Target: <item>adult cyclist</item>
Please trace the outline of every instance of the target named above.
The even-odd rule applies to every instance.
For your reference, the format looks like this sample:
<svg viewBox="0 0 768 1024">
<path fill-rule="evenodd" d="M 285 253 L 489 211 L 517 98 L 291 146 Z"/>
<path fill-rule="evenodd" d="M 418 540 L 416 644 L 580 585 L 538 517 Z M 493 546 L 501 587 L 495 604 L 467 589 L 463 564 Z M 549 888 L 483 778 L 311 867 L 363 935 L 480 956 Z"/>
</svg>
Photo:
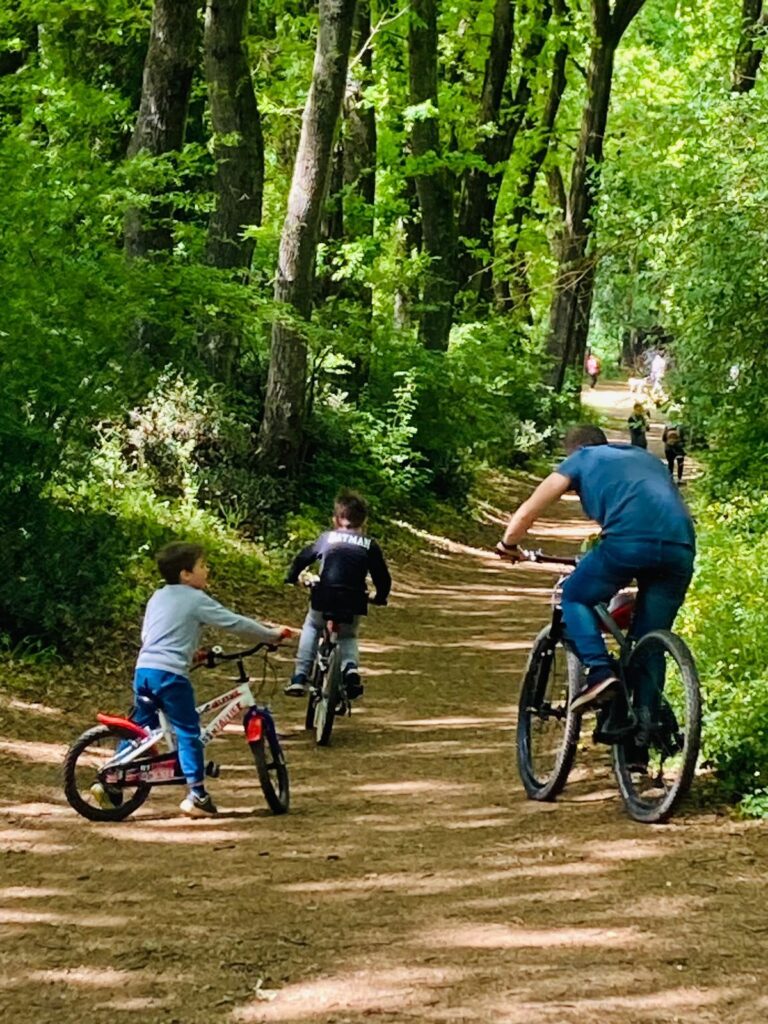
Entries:
<svg viewBox="0 0 768 1024">
<path fill-rule="evenodd" d="M 615 667 L 606 647 L 593 606 L 606 601 L 635 578 L 639 586 L 631 634 L 637 639 L 654 629 L 670 629 L 691 581 L 695 551 L 695 534 L 691 517 L 662 462 L 637 445 L 609 444 L 603 430 L 590 424 L 571 428 L 565 436 L 566 458 L 513 514 L 496 551 L 502 556 L 516 562 L 520 557 L 519 542 L 548 506 L 571 490 L 579 496 L 585 514 L 601 526 L 600 542 L 586 554 L 563 585 L 562 608 L 567 638 L 587 671 L 586 682 L 572 702 L 574 711 L 610 699 L 618 684 Z"/>
</svg>

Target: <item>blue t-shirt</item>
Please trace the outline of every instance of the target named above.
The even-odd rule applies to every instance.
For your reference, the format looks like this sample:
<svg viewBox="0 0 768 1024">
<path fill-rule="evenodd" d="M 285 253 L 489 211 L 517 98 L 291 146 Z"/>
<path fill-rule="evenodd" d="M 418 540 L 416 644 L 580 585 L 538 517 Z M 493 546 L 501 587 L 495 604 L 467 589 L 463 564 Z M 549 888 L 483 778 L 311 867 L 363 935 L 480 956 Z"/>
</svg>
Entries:
<svg viewBox="0 0 768 1024">
<path fill-rule="evenodd" d="M 585 514 L 600 524 L 603 538 L 613 540 L 654 541 L 661 540 L 695 546 L 695 535 L 691 517 L 665 464 L 641 447 L 621 444 L 584 446 L 570 455 L 557 468 L 557 472 L 571 479 L 572 489 L 579 495 Z"/>
</svg>

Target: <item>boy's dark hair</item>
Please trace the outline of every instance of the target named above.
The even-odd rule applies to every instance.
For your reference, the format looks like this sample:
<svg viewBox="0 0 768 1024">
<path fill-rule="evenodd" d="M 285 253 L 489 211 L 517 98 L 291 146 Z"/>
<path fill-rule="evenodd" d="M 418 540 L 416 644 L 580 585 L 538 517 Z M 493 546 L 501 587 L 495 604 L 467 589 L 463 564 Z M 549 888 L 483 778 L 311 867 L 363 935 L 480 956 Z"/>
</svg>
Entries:
<svg viewBox="0 0 768 1024">
<path fill-rule="evenodd" d="M 334 515 L 340 520 L 346 521 L 350 527 L 356 528 L 362 526 L 368 517 L 368 506 L 364 499 L 354 491 L 342 491 L 337 496 L 334 503 Z"/>
<path fill-rule="evenodd" d="M 585 446 L 594 446 L 608 444 L 607 437 L 601 428 L 590 424 L 584 424 L 571 427 L 567 430 L 564 440 L 564 446 L 567 453 L 571 454 L 579 448 Z"/>
<path fill-rule="evenodd" d="M 204 548 L 197 544 L 182 542 L 172 542 L 162 548 L 156 555 L 156 562 L 160 573 L 168 584 L 178 584 L 180 580 L 180 574 L 182 570 L 193 571 L 196 562 L 204 555 Z"/>
</svg>

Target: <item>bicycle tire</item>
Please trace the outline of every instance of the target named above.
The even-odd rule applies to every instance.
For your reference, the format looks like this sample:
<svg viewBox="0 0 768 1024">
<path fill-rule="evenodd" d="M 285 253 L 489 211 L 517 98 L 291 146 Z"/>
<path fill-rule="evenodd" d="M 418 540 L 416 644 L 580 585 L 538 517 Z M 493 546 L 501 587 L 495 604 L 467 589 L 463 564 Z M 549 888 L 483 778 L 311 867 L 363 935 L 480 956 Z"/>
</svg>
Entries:
<svg viewBox="0 0 768 1024">
<path fill-rule="evenodd" d="M 647 787 L 648 773 L 644 776 L 630 770 L 627 761 L 627 748 L 623 743 L 613 746 L 613 767 L 623 802 L 630 816 L 640 823 L 663 823 L 672 815 L 690 788 L 698 760 L 701 729 L 701 701 L 699 680 L 693 656 L 683 640 L 671 631 L 659 630 L 648 633 L 639 640 L 630 653 L 625 670 L 630 689 L 639 666 L 655 651 L 661 655 L 669 655 L 676 669 L 671 680 L 667 671 L 658 717 L 663 726 L 651 734 L 650 753 L 652 770 L 656 758 L 660 758 L 660 776 L 654 781 L 660 784 L 655 790 Z M 662 780 L 664 762 L 667 758 L 663 748 L 669 746 L 667 733 L 676 727 L 675 738 L 683 747 L 671 755 L 671 774 L 668 787 Z M 662 722 L 666 718 L 666 733 Z"/>
<path fill-rule="evenodd" d="M 341 694 L 341 664 L 339 651 L 337 647 L 331 654 L 320 697 L 316 703 L 314 723 L 317 746 L 329 746 L 336 713 L 336 708 Z"/>
<path fill-rule="evenodd" d="M 79 773 L 84 766 L 81 760 L 89 748 L 97 746 L 99 741 L 109 741 L 114 740 L 114 750 L 110 742 L 110 749 L 113 753 L 120 741 L 135 738 L 133 733 L 113 726 L 99 725 L 88 730 L 75 740 L 67 752 L 63 765 L 64 793 L 69 804 L 79 814 L 89 820 L 99 822 L 112 822 L 124 820 L 140 807 L 149 796 L 151 786 L 142 784 L 137 785 L 129 799 L 124 798 L 121 804 L 112 808 L 104 808 L 88 801 L 83 795 L 82 787 L 79 783 Z M 92 778 L 92 785 L 99 781 L 97 771 L 89 765 L 84 773 L 86 782 Z M 127 794 L 129 790 L 123 790 L 123 794 Z"/>
<path fill-rule="evenodd" d="M 570 701 L 578 685 L 581 668 L 575 654 L 565 648 L 559 638 L 551 648 L 551 624 L 544 627 L 537 636 L 530 653 L 520 693 L 516 740 L 518 768 L 521 780 L 528 798 L 540 801 L 552 801 L 562 792 L 573 764 L 580 730 L 580 716 L 571 712 Z M 537 724 L 547 726 L 552 720 L 555 724 L 550 740 L 544 738 L 544 728 L 537 730 Z M 546 755 L 539 766 L 539 753 Z M 537 738 L 540 731 L 542 735 L 541 741 Z"/>
<path fill-rule="evenodd" d="M 265 728 L 261 738 L 250 743 L 251 748 L 261 787 L 268 805 L 274 814 L 284 814 L 289 810 L 290 794 L 288 770 L 280 744 L 274 732 Z"/>
<path fill-rule="evenodd" d="M 316 708 L 317 704 L 317 695 L 320 691 L 322 686 L 322 672 L 316 664 L 312 682 L 310 686 L 307 698 L 307 705 L 305 715 L 305 729 L 309 731 L 314 730 Z"/>
</svg>

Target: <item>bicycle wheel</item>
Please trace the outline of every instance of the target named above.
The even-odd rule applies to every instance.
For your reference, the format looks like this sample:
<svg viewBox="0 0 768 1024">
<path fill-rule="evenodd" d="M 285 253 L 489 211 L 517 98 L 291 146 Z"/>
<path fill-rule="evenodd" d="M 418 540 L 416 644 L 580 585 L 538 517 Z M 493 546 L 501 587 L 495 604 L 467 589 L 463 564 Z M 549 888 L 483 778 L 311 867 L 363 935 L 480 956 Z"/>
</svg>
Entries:
<svg viewBox="0 0 768 1024">
<path fill-rule="evenodd" d="M 272 729 L 264 728 L 262 737 L 250 744 L 261 787 L 269 807 L 276 815 L 288 812 L 290 799 L 288 771 L 283 753 L 278 740 Z"/>
<path fill-rule="evenodd" d="M 341 689 L 341 667 L 339 650 L 335 649 L 330 656 L 328 668 L 323 681 L 323 687 L 315 708 L 314 725 L 317 745 L 324 746 L 329 745 Z"/>
<path fill-rule="evenodd" d="M 517 756 L 519 773 L 528 797 L 539 801 L 554 800 L 564 787 L 574 759 L 580 726 L 580 715 L 570 712 L 570 697 L 577 688 L 581 669 L 577 657 L 565 648 L 559 639 L 553 644 L 550 637 L 551 626 L 547 625 L 537 636 L 530 654 L 521 690 L 517 728 Z"/>
<path fill-rule="evenodd" d="M 308 730 L 314 730 L 316 708 L 318 703 L 317 696 L 322 686 L 322 673 L 318 665 L 314 671 L 313 677 L 307 697 L 307 704 L 305 716 L 305 728 Z"/>
<path fill-rule="evenodd" d="M 632 650 L 626 666 L 627 681 L 639 719 L 638 731 L 633 741 L 613 746 L 613 765 L 622 798 L 631 817 L 642 823 L 659 823 L 668 819 L 690 788 L 698 758 L 701 727 L 701 707 L 699 681 L 693 658 L 685 642 L 669 631 L 661 630 L 644 635 Z"/>
<path fill-rule="evenodd" d="M 119 821 L 125 819 L 142 805 L 150 794 L 151 786 L 143 784 L 111 787 L 100 778 L 101 769 L 116 755 L 118 745 L 123 741 L 134 738 L 130 732 L 110 726 L 99 725 L 83 733 L 69 748 L 63 764 L 64 792 L 69 805 L 82 816 L 93 821 Z"/>
</svg>

